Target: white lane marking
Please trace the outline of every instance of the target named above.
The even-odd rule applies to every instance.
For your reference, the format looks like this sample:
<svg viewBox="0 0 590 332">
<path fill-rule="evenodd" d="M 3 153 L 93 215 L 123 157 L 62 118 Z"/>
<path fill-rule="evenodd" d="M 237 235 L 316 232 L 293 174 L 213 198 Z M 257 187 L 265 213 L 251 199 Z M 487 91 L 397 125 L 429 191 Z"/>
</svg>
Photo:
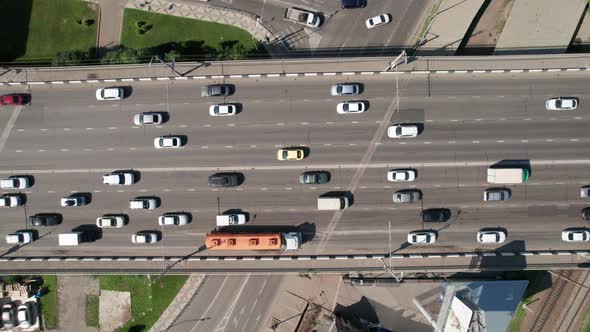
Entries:
<svg viewBox="0 0 590 332">
<path fill-rule="evenodd" d="M 208 149 L 208 146 L 201 146 L 202 149 Z"/>
<path fill-rule="evenodd" d="M 457 142 L 455 141 L 448 141 L 448 144 L 454 144 Z"/>
<path fill-rule="evenodd" d="M 22 132 L 25 130 L 23 129 L 17 129 L 18 132 Z"/>
<path fill-rule="evenodd" d="M 196 190 L 192 188 L 188 189 L 185 190 L 189 192 L 193 192 Z"/>
<path fill-rule="evenodd" d="M 301 122 L 301 125 L 307 125 L 310 123 L 306 122 Z"/>
<path fill-rule="evenodd" d="M 88 130 L 92 130 L 95 128 L 85 128 L 85 130 L 90 131 Z"/>
<path fill-rule="evenodd" d="M 63 128 L 64 131 L 70 131 L 70 128 Z"/>
<path fill-rule="evenodd" d="M 41 149 L 39 150 L 37 151 L 39 152 L 45 152 L 45 150 Z"/>
<path fill-rule="evenodd" d="M 12 113 L 7 123 L 6 124 L 0 137 L 0 152 L 2 152 L 10 134 L 11 130 L 12 130 L 19 115 L 23 107 L 21 106 L 22 107 L 17 107 Z"/>
<path fill-rule="evenodd" d="M 479 141 L 474 140 L 474 141 L 471 142 L 475 144 L 477 144 L 481 142 Z"/>
<path fill-rule="evenodd" d="M 500 143 L 504 143 L 504 140 L 498 140 L 495 142 Z"/>
<path fill-rule="evenodd" d="M 524 139 L 522 140 L 521 141 L 521 142 L 526 143 L 529 141 Z"/>
<path fill-rule="evenodd" d="M 15 152 L 19 153 L 24 151 L 22 150 L 16 150 Z"/>
<path fill-rule="evenodd" d="M 547 139 L 544 141 L 551 142 L 554 140 L 552 139 Z"/>
<path fill-rule="evenodd" d="M 59 151 L 66 152 L 71 151 L 68 149 L 62 149 Z"/>
<path fill-rule="evenodd" d="M 277 123 L 278 126 L 282 126 L 286 124 L 284 123 Z"/>
</svg>

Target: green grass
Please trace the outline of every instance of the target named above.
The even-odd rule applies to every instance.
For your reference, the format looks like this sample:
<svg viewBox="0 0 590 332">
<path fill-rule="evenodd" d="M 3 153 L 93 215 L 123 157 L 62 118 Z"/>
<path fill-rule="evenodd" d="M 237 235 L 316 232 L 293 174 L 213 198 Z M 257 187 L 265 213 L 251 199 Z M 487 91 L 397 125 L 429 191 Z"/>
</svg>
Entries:
<svg viewBox="0 0 590 332">
<path fill-rule="evenodd" d="M 47 329 L 53 329 L 57 328 L 58 324 L 58 315 L 57 292 L 57 277 L 54 275 L 42 275 L 43 283 L 40 288 L 46 288 L 44 295 L 39 298 L 44 324 Z"/>
<path fill-rule="evenodd" d="M 120 332 L 126 332 L 131 330 L 135 332 L 146 331 L 154 324 L 176 295 L 185 282 L 188 277 L 184 276 L 171 275 L 162 277 L 159 281 L 154 284 L 145 276 L 99 276 L 101 289 L 117 291 L 129 291 L 131 294 L 131 319 L 126 325 L 116 330 Z"/>
<path fill-rule="evenodd" d="M 200 55 L 209 53 L 225 44 L 240 43 L 247 49 L 252 49 L 256 48 L 256 42 L 247 31 L 232 26 L 186 18 L 177 17 L 169 15 L 153 13 L 134 9 L 125 9 L 124 14 L 121 41 L 122 46 L 132 49 L 155 48 L 165 52 L 169 49 L 176 49 L 183 55 Z M 138 34 L 137 22 L 145 22 L 145 26 L 149 27 L 144 34 Z"/>
<path fill-rule="evenodd" d="M 0 49 L 0 61 L 28 60 L 49 61 L 60 51 L 80 51 L 85 52 L 96 46 L 96 39 L 98 22 L 96 12 L 90 8 L 87 2 L 75 0 L 5 0 L 0 2 L 0 11 L 4 13 L 3 18 L 0 22 L 0 39 L 3 45 Z M 84 18 L 93 20 L 93 24 L 88 27 L 81 25 L 77 21 Z"/>
<path fill-rule="evenodd" d="M 418 37 L 417 42 L 418 44 L 423 38 L 427 37 L 425 35 L 427 32 L 427 30 L 435 16 L 442 2 L 442 0 L 438 0 L 438 1 L 433 7 L 427 17 L 424 23 L 421 31 Z"/>
<path fill-rule="evenodd" d="M 515 313 L 507 329 L 507 332 L 519 332 L 522 321 L 528 312 L 522 307 L 522 304 L 527 304 L 531 302 L 536 294 L 546 288 L 547 284 L 547 278 L 551 279 L 547 271 L 520 271 L 518 272 L 507 272 L 505 277 L 509 280 L 528 280 L 529 282 L 523 298 L 519 304 Z"/>
<path fill-rule="evenodd" d="M 86 302 L 86 324 L 87 326 L 98 327 L 99 325 L 99 296 L 95 295 L 87 295 Z"/>
</svg>

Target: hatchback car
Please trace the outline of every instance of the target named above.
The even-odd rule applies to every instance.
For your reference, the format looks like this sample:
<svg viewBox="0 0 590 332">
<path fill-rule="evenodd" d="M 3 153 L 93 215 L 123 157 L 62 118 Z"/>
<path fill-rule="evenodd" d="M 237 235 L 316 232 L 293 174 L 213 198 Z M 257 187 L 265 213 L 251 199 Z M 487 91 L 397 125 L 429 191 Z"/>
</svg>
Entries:
<svg viewBox="0 0 590 332">
<path fill-rule="evenodd" d="M 451 216 L 451 212 L 449 209 L 443 208 L 430 208 L 432 209 L 427 209 L 422 211 L 421 213 L 421 217 L 423 222 L 445 222 L 449 220 Z"/>
<path fill-rule="evenodd" d="M 125 225 L 126 217 L 123 215 L 103 215 L 103 216 L 96 219 L 96 223 L 97 227 L 102 228 L 121 228 Z"/>
<path fill-rule="evenodd" d="M 208 177 L 208 185 L 211 187 L 234 187 L 240 185 L 240 175 L 236 173 L 216 173 Z"/>
<path fill-rule="evenodd" d="M 360 92 L 360 85 L 355 83 L 344 83 L 340 84 L 332 85 L 331 90 L 331 96 L 335 96 L 358 95 Z"/>
<path fill-rule="evenodd" d="M 17 310 L 17 318 L 18 324 L 20 328 L 28 328 L 30 327 L 32 323 L 30 310 L 28 305 L 26 303 L 21 305 L 20 305 Z"/>
<path fill-rule="evenodd" d="M 486 201 L 506 201 L 510 199 L 511 195 L 510 190 L 509 190 L 505 188 L 491 188 L 484 191 L 483 200 Z"/>
<path fill-rule="evenodd" d="M 367 19 L 366 21 L 366 25 L 367 29 L 371 29 L 391 22 L 391 15 L 389 14 L 383 14 Z"/>
<path fill-rule="evenodd" d="M 28 177 L 26 176 L 10 176 L 10 177 L 0 180 L 0 188 L 5 189 L 25 189 L 30 187 L 30 182 Z"/>
<path fill-rule="evenodd" d="M 586 242 L 590 240 L 590 233 L 587 229 L 581 228 L 569 228 L 571 229 L 567 229 L 563 230 L 561 235 L 562 237 L 562 241 L 567 242 Z"/>
<path fill-rule="evenodd" d="M 399 190 L 393 194 L 393 202 L 396 203 L 413 203 L 421 200 L 421 192 L 418 190 Z"/>
<path fill-rule="evenodd" d="M 123 99 L 124 95 L 124 91 L 122 88 L 114 87 L 110 87 L 108 88 L 100 88 L 96 90 L 96 99 L 98 100 L 105 101 L 112 100 L 119 100 Z"/>
<path fill-rule="evenodd" d="M 126 171 L 128 172 L 122 171 L 116 171 L 109 174 L 103 175 L 103 184 L 106 184 L 114 186 L 131 185 L 135 183 L 135 174 L 132 172 Z"/>
<path fill-rule="evenodd" d="M 23 202 L 22 198 L 20 194 L 5 194 L 1 196 L 0 197 L 0 207 L 7 207 L 5 208 L 17 207 L 23 204 Z"/>
<path fill-rule="evenodd" d="M 236 114 L 237 112 L 237 108 L 235 104 L 223 103 L 225 104 L 219 104 L 211 105 L 209 108 L 209 112 L 210 116 L 232 116 Z"/>
<path fill-rule="evenodd" d="M 489 230 L 483 231 L 483 230 L 478 232 L 476 238 L 477 238 L 477 242 L 484 244 L 495 244 L 502 243 L 505 241 L 506 237 L 506 232 L 505 232 L 501 230 Z"/>
<path fill-rule="evenodd" d="M 154 139 L 154 147 L 158 149 L 167 148 L 165 149 L 172 148 L 180 148 L 183 146 L 181 137 L 175 136 L 161 136 L 159 137 Z"/>
<path fill-rule="evenodd" d="M 580 197 L 583 198 L 589 198 L 590 196 L 590 186 L 584 186 L 580 188 Z"/>
<path fill-rule="evenodd" d="M 558 98 L 552 98 L 546 101 L 546 109 L 549 110 L 574 110 L 577 108 L 578 104 L 578 100 L 577 98 L 569 97 L 560 97 Z"/>
<path fill-rule="evenodd" d="M 280 161 L 297 160 L 301 160 L 305 158 L 305 154 L 303 149 L 299 148 L 282 148 L 284 149 L 279 149 L 277 152 L 277 159 Z"/>
<path fill-rule="evenodd" d="M 309 171 L 302 173 L 299 177 L 299 183 L 302 184 L 325 184 L 329 182 L 330 180 L 330 173 L 326 171 Z"/>
<path fill-rule="evenodd" d="M 158 201 L 156 198 L 152 197 L 136 197 L 130 201 L 129 205 L 131 209 L 145 209 L 149 210 L 156 209 L 158 206 Z"/>
<path fill-rule="evenodd" d="M 436 232 L 430 231 L 414 231 L 407 234 L 407 242 L 411 244 L 431 244 L 436 242 L 437 236 Z"/>
<path fill-rule="evenodd" d="M 164 119 L 163 115 L 161 113 L 157 112 L 141 112 L 143 113 L 135 114 L 132 122 L 136 125 L 158 125 L 163 123 Z"/>
<path fill-rule="evenodd" d="M 365 0 L 341 0 L 341 8 L 344 9 L 362 8 L 366 7 L 367 1 Z"/>
<path fill-rule="evenodd" d="M 62 207 L 77 207 L 82 206 L 87 204 L 87 199 L 85 196 L 81 195 L 71 195 L 66 197 L 62 197 L 60 201 Z"/>
<path fill-rule="evenodd" d="M 61 219 L 61 215 L 54 213 L 42 213 L 31 216 L 29 216 L 28 221 L 30 226 L 53 226 L 59 224 L 59 223 Z"/>
<path fill-rule="evenodd" d="M 346 114 L 361 113 L 365 112 L 365 102 L 361 101 L 348 101 L 340 103 L 337 106 L 337 113 L 340 114 Z"/>
<path fill-rule="evenodd" d="M 202 87 L 201 92 L 201 96 L 204 97 L 224 96 L 228 96 L 233 93 L 232 92 L 232 86 L 231 86 L 227 84 L 215 84 L 211 85 L 208 85 L 204 87 Z"/>
<path fill-rule="evenodd" d="M 189 217 L 188 214 L 184 213 L 166 213 L 158 217 L 158 223 L 160 226 L 173 225 L 187 225 L 189 221 Z"/>
<path fill-rule="evenodd" d="M 387 174 L 387 180 L 391 182 L 411 182 L 415 180 L 416 178 L 416 171 L 412 169 L 396 169 L 389 171 Z"/>
<path fill-rule="evenodd" d="M 139 232 L 137 233 L 132 235 L 131 242 L 135 244 L 150 244 L 158 242 L 158 234 L 155 232 Z"/>
<path fill-rule="evenodd" d="M 4 95 L 0 95 L 0 106 L 17 106 L 26 104 L 26 95 L 24 94 L 8 94 Z"/>
<path fill-rule="evenodd" d="M 389 126 L 387 130 L 387 134 L 389 138 L 412 138 L 417 136 L 418 134 L 418 127 L 415 125 L 398 124 L 400 125 Z"/>
<path fill-rule="evenodd" d="M 2 319 L 3 327 L 6 328 L 13 328 L 15 324 L 15 307 L 14 303 L 10 302 L 2 306 L 1 313 L 2 311 Z"/>
</svg>

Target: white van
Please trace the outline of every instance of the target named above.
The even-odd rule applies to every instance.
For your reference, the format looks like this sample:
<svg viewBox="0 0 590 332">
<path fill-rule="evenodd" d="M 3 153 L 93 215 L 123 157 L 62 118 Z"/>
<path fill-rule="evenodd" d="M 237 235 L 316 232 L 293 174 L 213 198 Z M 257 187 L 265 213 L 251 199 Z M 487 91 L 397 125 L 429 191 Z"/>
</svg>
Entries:
<svg viewBox="0 0 590 332">
<path fill-rule="evenodd" d="M 236 225 L 245 224 L 246 222 L 246 218 L 245 214 L 229 214 L 227 215 L 218 215 L 216 218 L 216 225 L 219 226 L 225 226 Z"/>
<path fill-rule="evenodd" d="M 68 233 L 63 233 L 59 234 L 59 238 L 58 240 L 59 246 L 78 246 L 82 240 L 82 232 L 70 232 Z"/>
<path fill-rule="evenodd" d="M 349 201 L 347 197 L 319 197 L 317 201 L 317 209 L 320 210 L 338 210 L 347 208 L 349 205 Z"/>
</svg>

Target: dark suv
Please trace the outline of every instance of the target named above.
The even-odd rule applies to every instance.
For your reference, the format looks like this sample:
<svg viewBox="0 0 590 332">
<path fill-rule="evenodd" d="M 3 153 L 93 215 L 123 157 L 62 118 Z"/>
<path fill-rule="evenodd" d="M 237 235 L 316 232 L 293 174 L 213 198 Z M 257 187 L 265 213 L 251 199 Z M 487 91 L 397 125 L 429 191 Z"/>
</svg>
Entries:
<svg viewBox="0 0 590 332">
<path fill-rule="evenodd" d="M 427 209 L 422 211 L 421 215 L 423 223 L 424 222 L 445 222 L 449 220 L 451 216 L 451 212 L 449 209 L 443 208 L 430 208 L 432 209 Z"/>
<path fill-rule="evenodd" d="M 366 7 L 367 3 L 367 1 L 365 0 L 341 0 L 341 6 L 343 9 L 362 8 Z"/>
<path fill-rule="evenodd" d="M 32 226 L 53 226 L 59 224 L 60 220 L 60 216 L 59 214 L 49 213 L 45 213 L 41 214 L 37 214 L 32 216 L 29 216 L 29 225 Z"/>
<path fill-rule="evenodd" d="M 240 175 L 237 173 L 218 173 L 211 175 L 208 179 L 208 183 L 210 187 L 234 187 L 240 185 Z"/>
</svg>

